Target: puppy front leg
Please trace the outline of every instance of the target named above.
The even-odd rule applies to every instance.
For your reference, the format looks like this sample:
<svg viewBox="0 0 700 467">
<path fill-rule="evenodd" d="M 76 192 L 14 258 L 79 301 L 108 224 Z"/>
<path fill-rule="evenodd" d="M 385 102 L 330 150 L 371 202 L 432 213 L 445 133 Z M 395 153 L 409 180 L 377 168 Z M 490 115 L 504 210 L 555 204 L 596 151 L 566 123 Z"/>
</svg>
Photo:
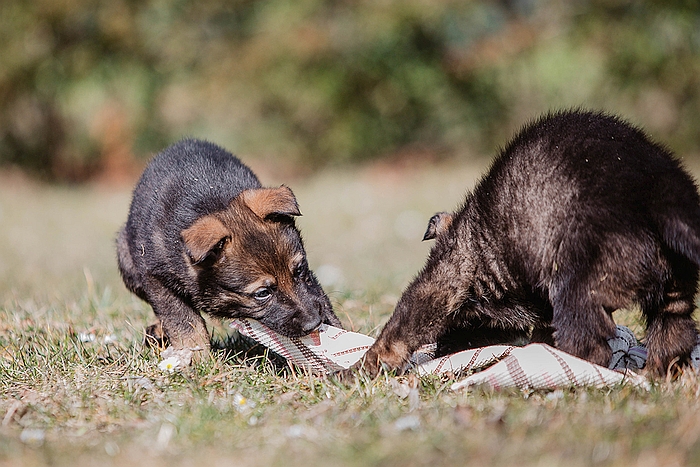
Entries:
<svg viewBox="0 0 700 467">
<path fill-rule="evenodd" d="M 457 303 L 451 303 L 432 296 L 433 300 L 416 299 L 413 289 L 409 288 L 399 301 L 394 312 L 375 342 L 359 362 L 350 371 L 358 370 L 372 377 L 376 376 L 381 369 L 402 371 L 415 351 L 423 345 L 436 342 L 439 336 L 443 335 L 449 327 L 449 312 L 457 307 Z"/>
<path fill-rule="evenodd" d="M 147 282 L 148 286 L 148 299 L 160 323 L 164 337 L 168 340 L 171 346 L 176 349 L 189 349 L 194 351 L 194 358 L 198 359 L 204 357 L 210 349 L 210 337 L 204 320 L 200 313 L 194 310 L 166 288 L 156 278 L 149 278 Z"/>
</svg>

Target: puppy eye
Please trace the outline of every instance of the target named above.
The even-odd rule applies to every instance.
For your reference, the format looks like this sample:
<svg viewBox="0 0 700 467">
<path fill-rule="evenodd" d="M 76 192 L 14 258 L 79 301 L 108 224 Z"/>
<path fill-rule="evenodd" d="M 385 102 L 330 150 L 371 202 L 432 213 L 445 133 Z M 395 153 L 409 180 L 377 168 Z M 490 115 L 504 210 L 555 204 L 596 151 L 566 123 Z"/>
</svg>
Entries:
<svg viewBox="0 0 700 467">
<path fill-rule="evenodd" d="M 293 273 L 295 277 L 300 278 L 298 277 L 302 277 L 305 274 L 306 268 L 304 264 L 302 263 L 295 268 Z"/>
<path fill-rule="evenodd" d="M 252 295 L 255 299 L 259 301 L 267 301 L 272 295 L 272 290 L 268 287 L 262 287 L 254 291 Z"/>
</svg>

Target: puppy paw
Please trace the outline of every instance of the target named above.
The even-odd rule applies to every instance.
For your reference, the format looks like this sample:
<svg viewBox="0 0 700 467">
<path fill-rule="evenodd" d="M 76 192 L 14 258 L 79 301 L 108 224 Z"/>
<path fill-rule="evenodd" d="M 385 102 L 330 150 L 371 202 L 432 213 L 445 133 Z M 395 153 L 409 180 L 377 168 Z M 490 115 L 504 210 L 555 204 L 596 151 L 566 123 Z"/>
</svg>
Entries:
<svg viewBox="0 0 700 467">
<path fill-rule="evenodd" d="M 344 386 L 350 386 L 354 384 L 359 379 L 360 375 L 355 367 L 351 367 L 346 369 L 340 370 L 330 374 L 329 377 L 332 380 Z"/>
</svg>

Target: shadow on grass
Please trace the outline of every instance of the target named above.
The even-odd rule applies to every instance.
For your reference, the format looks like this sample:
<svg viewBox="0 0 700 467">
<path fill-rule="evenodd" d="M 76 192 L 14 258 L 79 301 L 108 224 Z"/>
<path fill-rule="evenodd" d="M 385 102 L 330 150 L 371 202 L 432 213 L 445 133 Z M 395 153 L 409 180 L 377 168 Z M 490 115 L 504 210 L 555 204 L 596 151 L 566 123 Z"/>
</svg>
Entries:
<svg viewBox="0 0 700 467">
<path fill-rule="evenodd" d="M 292 370 L 289 365 L 286 359 L 254 340 L 245 336 L 241 335 L 237 332 L 233 332 L 223 335 L 214 332 L 211 342 L 211 351 L 220 361 L 232 364 L 242 364 L 256 368 L 267 368 L 275 374 L 279 376 L 288 376 Z"/>
</svg>

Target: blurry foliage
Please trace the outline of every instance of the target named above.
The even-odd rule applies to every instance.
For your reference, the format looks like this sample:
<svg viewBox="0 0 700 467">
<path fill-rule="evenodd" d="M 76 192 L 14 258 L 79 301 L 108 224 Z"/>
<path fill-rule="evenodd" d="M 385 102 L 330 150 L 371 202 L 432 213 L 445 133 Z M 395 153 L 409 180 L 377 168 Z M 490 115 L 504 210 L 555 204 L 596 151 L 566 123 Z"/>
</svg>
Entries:
<svg viewBox="0 0 700 467">
<path fill-rule="evenodd" d="M 493 151 L 518 125 L 549 109 L 583 105 L 623 114 L 683 154 L 700 154 L 700 9 L 697 1 L 545 0 L 462 1 L 451 0 L 296 0 L 208 0 L 204 1 L 124 0 L 6 0 L 0 3 L 0 165 L 18 165 L 52 180 L 82 180 L 95 175 L 123 171 L 184 134 L 208 138 L 240 154 L 253 155 L 308 169 L 399 154 L 472 156 Z"/>
</svg>

